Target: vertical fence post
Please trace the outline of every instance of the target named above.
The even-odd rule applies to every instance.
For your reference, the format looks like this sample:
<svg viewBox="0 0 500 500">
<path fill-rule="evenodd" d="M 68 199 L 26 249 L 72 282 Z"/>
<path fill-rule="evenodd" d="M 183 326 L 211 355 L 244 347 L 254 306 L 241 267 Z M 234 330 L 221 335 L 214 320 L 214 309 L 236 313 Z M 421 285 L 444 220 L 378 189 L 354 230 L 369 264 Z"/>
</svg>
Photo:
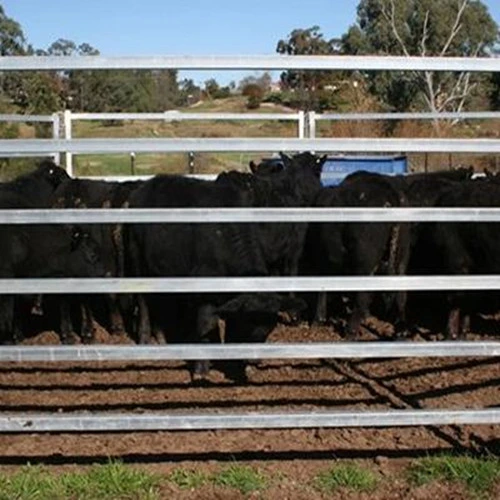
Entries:
<svg viewBox="0 0 500 500">
<path fill-rule="evenodd" d="M 135 152 L 131 152 L 130 155 L 130 163 L 131 175 L 134 176 L 135 176 L 136 172 L 135 167 L 136 156 Z"/>
<path fill-rule="evenodd" d="M 189 152 L 188 155 L 188 174 L 194 174 L 195 172 L 195 156 L 194 152 Z"/>
<path fill-rule="evenodd" d="M 72 137 L 72 119 L 70 110 L 64 110 L 64 136 L 66 140 L 70 140 Z M 65 156 L 65 164 L 68 175 L 73 176 L 73 161 L 72 154 L 66 151 Z"/>
<path fill-rule="evenodd" d="M 306 125 L 305 114 L 302 110 L 298 112 L 298 138 L 301 139 L 305 138 L 305 129 Z"/>
<path fill-rule="evenodd" d="M 53 128 L 52 135 L 53 139 L 57 139 L 56 140 L 60 138 L 60 118 L 59 113 L 53 113 L 52 116 L 52 124 Z M 55 163 L 60 166 L 60 151 L 57 151 L 52 154 Z"/>
<path fill-rule="evenodd" d="M 316 113 L 314 111 L 310 111 L 308 112 L 309 134 L 309 138 L 313 139 L 316 138 L 316 116 L 315 118 Z"/>
</svg>

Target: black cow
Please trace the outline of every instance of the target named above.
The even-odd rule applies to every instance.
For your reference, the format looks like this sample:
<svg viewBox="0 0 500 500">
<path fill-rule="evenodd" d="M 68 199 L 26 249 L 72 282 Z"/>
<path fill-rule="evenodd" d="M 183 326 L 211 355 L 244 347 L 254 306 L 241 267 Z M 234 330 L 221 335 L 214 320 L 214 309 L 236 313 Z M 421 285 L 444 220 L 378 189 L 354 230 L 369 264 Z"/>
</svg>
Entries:
<svg viewBox="0 0 500 500">
<path fill-rule="evenodd" d="M 82 229 L 66 226 L 26 225 L 7 226 L 3 224 L 0 228 L 0 276 L 4 278 L 31 277 L 95 276 L 102 275 L 99 265 L 100 258 L 95 244 Z M 44 161 L 35 170 L 12 181 L 0 185 L 0 207 L 5 209 L 48 208 L 53 204 L 55 191 L 60 184 L 69 178 L 65 171 L 50 161 Z M 0 337 L 4 342 L 13 340 L 12 335 L 15 337 L 20 335 L 19 325 L 13 321 L 14 313 L 14 296 L 3 295 L 0 301 Z M 68 320 L 64 300 L 61 307 L 61 328 L 64 336 L 64 323 Z"/>
<path fill-rule="evenodd" d="M 92 277 L 103 277 L 103 269 L 100 248 L 90 235 L 77 226 L 59 225 L 43 225 L 13 226 L 1 225 L 0 230 L 0 254 L 2 258 L 0 266 L 0 278 L 33 278 Z M 14 297 L 9 295 L 1 295 L 0 300 L 0 338 L 3 343 L 23 338 L 18 324 L 14 319 Z M 60 313 L 60 330 L 63 343 L 69 342 L 72 329 L 69 305 L 66 297 L 59 297 Z"/>
<path fill-rule="evenodd" d="M 219 175 L 216 182 L 236 186 L 244 190 L 248 195 L 252 207 L 300 207 L 311 206 L 318 192 L 321 188 L 320 175 L 326 156 L 318 157 L 309 153 L 302 153 L 291 158 L 281 153 L 281 163 L 271 160 L 266 160 L 258 164 L 250 163 L 252 174 L 237 172 L 233 171 Z M 302 255 L 308 223 L 260 223 L 258 227 L 258 236 L 270 274 L 285 276 L 297 276 L 300 259 Z"/>
<path fill-rule="evenodd" d="M 55 193 L 55 206 L 62 208 L 121 208 L 127 206 L 130 193 L 142 183 L 136 181 L 122 182 L 112 182 L 84 179 L 72 179 L 66 181 L 59 186 Z M 107 294 L 106 300 L 84 297 L 84 303 L 83 307 L 87 321 L 82 322 L 82 337 L 88 340 L 92 338 L 93 311 L 98 313 L 99 319 L 112 334 L 118 334 L 125 331 L 125 324 L 122 313 L 127 303 L 126 297 Z M 124 258 L 123 229 L 121 224 L 97 224 L 90 225 L 85 228 L 99 244 L 102 250 L 103 262 L 106 276 L 124 277 Z M 76 301 L 81 302 L 82 297 L 78 297 Z"/>
<path fill-rule="evenodd" d="M 299 298 L 289 297 L 274 293 L 254 293 L 252 294 L 244 294 L 237 296 L 216 308 L 216 314 L 225 321 L 225 343 L 260 343 L 265 342 L 282 317 L 281 314 L 286 314 L 293 318 L 298 317 L 307 306 L 306 302 Z M 230 378 L 245 379 L 245 369 L 247 362 L 243 360 L 226 364 L 225 368 Z"/>
<path fill-rule="evenodd" d="M 40 163 L 35 170 L 20 176 L 10 182 L 0 183 L 0 198 L 1 208 L 11 208 L 9 205 L 12 204 L 14 209 L 22 205 L 33 208 L 48 208 L 52 205 L 54 193 L 58 186 L 63 182 L 70 178 L 65 170 L 59 167 L 52 161 L 47 160 Z"/>
<path fill-rule="evenodd" d="M 128 273 L 135 276 L 261 276 L 266 274 L 267 269 L 255 235 L 254 224 L 230 224 L 142 224 L 126 226 L 127 242 Z M 169 294 L 145 298 L 141 295 L 137 296 L 139 311 L 138 339 L 140 343 L 149 342 L 152 329 L 170 334 L 172 329 L 184 328 L 183 341 L 216 342 L 219 338 L 218 324 L 213 310 L 218 302 L 214 293 L 209 296 Z M 195 207 L 200 208 L 249 206 L 245 192 L 232 186 L 177 176 L 158 176 L 146 182 L 130 195 L 130 208 L 142 208 Z M 207 364 L 196 363 L 195 372 L 206 372 Z"/>
<path fill-rule="evenodd" d="M 444 222 L 428 224 L 424 235 L 427 241 L 425 257 L 420 259 L 420 274 L 444 274 L 457 275 L 480 274 L 500 274 L 500 223 L 464 223 Z M 477 311 L 486 312 L 500 310 L 500 300 L 498 292 L 446 292 L 448 308 L 447 334 L 449 338 L 462 337 L 469 329 L 470 314 Z M 443 192 L 436 202 L 437 207 L 500 207 L 500 185 L 495 182 L 474 181 L 458 183 Z"/>
<path fill-rule="evenodd" d="M 356 275 L 363 276 L 384 274 L 393 275 L 405 274 L 409 256 L 409 228 L 407 224 L 395 223 L 333 223 L 311 224 L 307 242 L 307 273 L 323 275 Z M 369 173 L 359 173 L 348 177 L 340 186 L 323 188 L 318 195 L 315 205 L 319 207 L 396 207 L 407 206 L 407 198 L 390 177 Z M 358 335 L 361 321 L 368 314 L 374 293 L 366 292 L 355 293 L 354 308 L 348 322 L 347 335 L 354 338 Z M 406 317 L 406 292 L 398 292 L 394 295 L 397 314 L 398 329 L 405 329 Z M 324 322 L 327 318 L 327 297 L 325 293 L 319 293 L 316 311 L 315 322 Z M 388 306 L 393 306 L 394 298 L 391 294 L 384 294 Z"/>
<path fill-rule="evenodd" d="M 222 224 L 151 224 L 131 225 L 127 234 L 128 250 L 130 257 L 130 271 L 133 276 L 264 276 L 272 273 L 271 263 L 279 260 L 274 257 L 270 259 L 266 254 L 267 249 L 273 250 L 271 245 L 266 242 L 258 225 L 250 223 L 226 223 Z M 312 165 L 297 163 L 284 175 L 276 178 L 258 181 L 252 176 L 231 173 L 220 177 L 217 182 L 209 182 L 175 176 L 159 176 L 145 183 L 130 196 L 131 208 L 160 207 L 194 207 L 198 208 L 272 206 L 270 202 L 264 205 L 257 202 L 266 196 L 279 193 L 278 186 L 285 188 L 280 193 L 283 198 L 295 196 L 297 206 L 303 206 L 305 198 L 313 191 L 313 184 L 319 184 L 319 178 Z M 184 340 L 199 342 L 217 342 L 219 338 L 217 309 L 231 298 L 216 293 L 207 295 L 170 295 L 166 297 L 138 298 L 140 315 L 138 334 L 140 343 L 148 341 L 151 333 L 151 322 L 164 330 L 167 316 L 176 316 L 178 311 L 183 311 L 183 317 L 192 322 L 183 336 Z M 207 363 L 197 363 L 194 372 L 206 373 Z M 279 256 L 283 262 L 286 256 Z"/>
</svg>

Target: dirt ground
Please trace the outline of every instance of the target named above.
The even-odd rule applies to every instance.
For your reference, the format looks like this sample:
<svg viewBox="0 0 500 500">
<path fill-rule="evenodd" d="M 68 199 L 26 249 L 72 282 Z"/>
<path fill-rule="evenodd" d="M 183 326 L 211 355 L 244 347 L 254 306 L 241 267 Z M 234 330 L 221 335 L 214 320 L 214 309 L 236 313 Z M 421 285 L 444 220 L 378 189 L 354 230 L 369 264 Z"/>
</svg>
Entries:
<svg viewBox="0 0 500 500">
<path fill-rule="evenodd" d="M 212 370 L 210 380 L 202 386 L 192 385 L 186 363 L 180 362 L 22 363 L 0 364 L 0 411 L 134 411 L 138 412 L 267 411 L 327 409 L 331 410 L 457 408 L 482 408 L 500 406 L 500 366 L 496 358 L 406 358 L 386 360 L 267 360 L 248 368 L 248 382 L 233 382 L 216 369 Z M 126 462 L 145 464 L 152 469 L 166 471 L 176 466 L 209 470 L 217 464 L 235 462 L 250 463 L 270 472 L 284 471 L 299 484 L 301 479 L 326 466 L 334 459 L 354 459 L 367 462 L 383 475 L 389 477 L 414 458 L 450 451 L 500 454 L 500 427 L 492 425 L 476 426 L 445 426 L 386 428 L 261 430 L 70 434 L 0 434 L 0 465 L 9 468 L 30 462 L 62 467 L 108 461 L 108 457 L 117 457 Z M 333 341 L 341 339 L 332 327 L 311 328 L 302 326 L 278 326 L 270 340 L 276 342 L 296 342 Z M 459 490 L 435 491 L 428 487 L 412 493 L 412 498 L 462 498 Z M 281 485 L 269 498 L 301 498 L 289 481 Z M 373 320 L 365 330 L 366 339 L 383 336 L 389 327 Z M 407 490 L 394 479 L 395 487 L 390 491 L 382 491 L 380 498 L 409 498 Z M 55 334 L 46 331 L 31 342 L 53 343 L 59 341 Z M 100 329 L 96 335 L 100 342 L 121 342 L 127 339 L 112 339 Z M 309 491 L 303 498 L 314 498 Z"/>
</svg>

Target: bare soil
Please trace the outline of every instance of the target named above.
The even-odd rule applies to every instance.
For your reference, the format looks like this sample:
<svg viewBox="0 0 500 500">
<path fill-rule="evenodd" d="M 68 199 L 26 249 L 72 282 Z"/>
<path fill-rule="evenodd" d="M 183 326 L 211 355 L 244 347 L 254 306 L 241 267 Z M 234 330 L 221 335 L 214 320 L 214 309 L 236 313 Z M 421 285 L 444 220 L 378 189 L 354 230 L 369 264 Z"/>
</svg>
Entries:
<svg viewBox="0 0 500 500">
<path fill-rule="evenodd" d="M 262 361 L 248 368 L 248 382 L 234 382 L 215 367 L 211 372 L 209 381 L 202 386 L 193 385 L 186 363 L 180 362 L 26 363 L 22 364 L 6 363 L 0 365 L 0 412 L 81 411 L 196 412 L 205 411 L 275 411 L 329 409 L 339 410 L 435 408 L 479 408 L 500 406 L 500 367 L 497 359 L 479 358 L 409 358 L 389 360 L 310 360 Z M 270 486 L 265 498 L 324 498 L 323 494 L 306 485 L 314 474 L 329 467 L 334 459 L 352 459 L 367 464 L 387 480 L 375 493 L 353 495 L 342 491 L 327 498 L 467 498 L 467 492 L 458 486 L 437 484 L 410 489 L 406 481 L 401 480 L 400 471 L 414 458 L 447 452 L 500 454 L 500 427 L 495 425 L 344 429 L 314 429 L 62 434 L 0 434 L 0 464 L 5 471 L 28 462 L 52 465 L 56 469 L 107 461 L 110 456 L 166 473 L 179 466 L 209 471 L 223 463 L 248 463 L 276 476 L 285 474 L 285 480 Z M 337 341 L 341 339 L 332 327 L 282 326 L 273 331 L 270 341 L 281 342 Z M 229 493 L 212 485 L 195 492 L 182 491 L 168 485 L 175 498 L 241 498 L 238 492 Z M 365 329 L 366 340 L 385 336 L 391 327 L 372 318 Z M 58 343 L 58 336 L 53 332 L 45 332 L 28 343 Z M 112 337 L 99 328 L 96 334 L 98 342 L 129 342 L 128 338 Z"/>
</svg>

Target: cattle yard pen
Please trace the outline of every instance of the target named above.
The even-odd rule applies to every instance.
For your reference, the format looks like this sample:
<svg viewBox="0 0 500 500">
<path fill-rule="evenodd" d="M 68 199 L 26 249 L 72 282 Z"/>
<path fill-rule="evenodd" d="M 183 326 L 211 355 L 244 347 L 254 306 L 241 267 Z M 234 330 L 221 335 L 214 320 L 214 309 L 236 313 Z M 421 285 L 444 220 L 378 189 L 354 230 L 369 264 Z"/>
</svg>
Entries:
<svg viewBox="0 0 500 500">
<path fill-rule="evenodd" d="M 256 412 L 204 414 L 92 413 L 0 413 L 0 432 L 28 433 L 39 432 L 130 431 L 147 430 L 280 428 L 441 425 L 454 424 L 500 424 L 500 410 L 496 403 L 493 408 L 449 410 L 406 410 L 343 412 L 322 411 L 302 412 Z M 172 346 L 33 346 L 0 346 L 0 362 L 146 360 L 312 358 L 367 358 L 467 356 L 496 357 L 500 356 L 500 342 L 374 342 L 209 346 L 194 345 Z M 308 139 L 302 131 L 297 139 L 268 138 L 264 139 L 71 139 L 0 139 L 0 155 L 77 154 L 135 152 L 293 151 L 338 152 L 437 152 L 500 153 L 500 139 L 371 139 L 365 138 L 315 139 L 310 127 Z M 9 294 L 46 293 L 161 292 L 251 291 L 374 290 L 500 290 L 500 275 L 482 276 L 385 277 L 277 278 L 142 278 L 11 280 L 0 280 L 0 292 Z M 101 57 L 0 57 L 0 71 L 87 69 L 273 69 L 469 71 L 500 72 L 500 58 L 437 58 L 308 56 L 204 57 L 109 58 Z M 26 224 L 76 222 L 101 223 L 110 222 L 137 223 L 158 222 L 181 223 L 185 222 L 330 221 L 449 221 L 500 222 L 500 209 L 254 209 L 197 211 L 190 209 L 162 210 L 0 210 L 0 223 Z"/>
</svg>

